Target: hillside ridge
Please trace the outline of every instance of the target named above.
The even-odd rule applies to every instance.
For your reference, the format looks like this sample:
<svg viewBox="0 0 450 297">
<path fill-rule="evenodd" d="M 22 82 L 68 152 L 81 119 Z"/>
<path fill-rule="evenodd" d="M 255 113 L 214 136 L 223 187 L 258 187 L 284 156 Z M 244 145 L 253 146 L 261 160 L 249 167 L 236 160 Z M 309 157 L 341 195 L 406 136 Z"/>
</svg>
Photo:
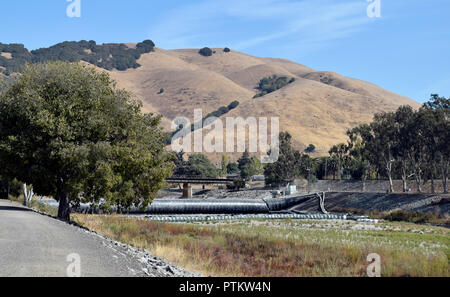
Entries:
<svg viewBox="0 0 450 297">
<path fill-rule="evenodd" d="M 238 101 L 240 105 L 220 117 L 280 117 L 280 130 L 290 132 L 297 147 L 303 149 L 313 143 L 317 150 L 312 155 L 325 155 L 331 146 L 345 140 L 347 130 L 360 124 L 370 122 L 375 113 L 392 111 L 403 105 L 410 105 L 415 108 L 421 107 L 419 103 L 403 96 L 394 93 L 368 82 L 343 76 L 331 71 L 320 71 L 285 59 L 256 57 L 233 50 L 225 52 L 223 48 L 212 48 L 214 54 L 208 57 L 199 54 L 199 49 L 186 49 L 166 50 L 154 46 L 151 51 L 141 53 L 131 68 L 123 69 L 104 69 L 94 65 L 98 69 L 109 72 L 113 79 L 117 81 L 119 87 L 132 91 L 144 104 L 143 111 L 157 113 L 163 115 L 162 124 L 166 130 L 173 131 L 171 124 L 175 117 L 186 117 L 193 121 L 194 109 L 202 109 L 203 116 L 216 111 L 221 107 L 227 106 L 234 101 Z M 294 81 L 273 92 L 257 98 L 252 98 L 260 91 L 256 89 L 261 79 L 272 76 L 285 77 Z M 125 44 L 128 49 L 135 49 L 138 44 Z M 220 159 L 220 153 L 208 155 L 216 160 Z M 4 50 L 0 60 L 7 60 Z M 231 154 L 234 159 L 241 154 Z"/>
</svg>

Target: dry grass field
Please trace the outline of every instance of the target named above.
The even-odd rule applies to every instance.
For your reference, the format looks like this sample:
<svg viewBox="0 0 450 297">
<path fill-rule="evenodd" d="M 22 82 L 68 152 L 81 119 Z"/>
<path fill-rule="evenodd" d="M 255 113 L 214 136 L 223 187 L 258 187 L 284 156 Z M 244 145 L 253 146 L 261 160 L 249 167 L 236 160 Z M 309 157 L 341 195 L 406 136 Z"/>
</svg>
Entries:
<svg viewBox="0 0 450 297">
<path fill-rule="evenodd" d="M 340 276 L 367 277 L 367 256 L 371 253 L 378 253 L 381 258 L 381 277 L 427 276 L 450 277 L 450 229 L 431 225 L 384 221 L 376 223 L 366 223 L 351 221 L 323 220 L 260 220 L 256 219 L 193 223 L 162 223 L 115 215 L 105 216 L 81 214 L 72 214 L 72 221 L 91 230 L 116 240 L 150 252 L 188 270 L 207 276 Z M 54 216 L 57 210 L 34 200 L 31 207 Z M 22 201 L 20 197 L 14 201 Z"/>
<path fill-rule="evenodd" d="M 346 221 L 264 221 L 256 220 L 186 224 L 160 223 L 115 216 L 97 216 L 76 214 L 73 217 L 76 222 L 90 229 L 122 242 L 147 250 L 157 256 L 165 258 L 177 265 L 206 276 L 367 276 L 367 256 L 371 253 L 378 253 L 381 257 L 381 276 L 449 276 L 450 236 L 448 229 L 404 223 L 388 223 L 368 224 Z"/>
</svg>

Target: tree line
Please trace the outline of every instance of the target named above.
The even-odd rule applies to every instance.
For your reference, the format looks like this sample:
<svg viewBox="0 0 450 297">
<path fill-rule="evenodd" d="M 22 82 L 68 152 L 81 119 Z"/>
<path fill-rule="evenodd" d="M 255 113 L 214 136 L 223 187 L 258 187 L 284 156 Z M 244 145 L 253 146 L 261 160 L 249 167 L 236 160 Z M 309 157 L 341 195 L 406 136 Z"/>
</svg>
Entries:
<svg viewBox="0 0 450 297">
<path fill-rule="evenodd" d="M 0 66 L 4 68 L 4 74 L 9 75 L 16 72 L 21 72 L 26 63 L 42 63 L 50 61 L 55 61 L 74 62 L 85 61 L 104 69 L 109 70 L 116 69 L 122 71 L 132 68 L 138 68 L 140 65 L 136 62 L 142 54 L 154 51 L 155 44 L 150 39 L 136 44 L 136 48 L 130 48 L 124 44 L 98 44 L 94 41 L 87 41 L 83 40 L 78 42 L 72 41 L 68 41 L 56 44 L 48 48 L 42 48 L 30 51 L 21 44 L 4 44 L 0 43 L 0 52 L 6 52 L 11 54 L 11 60 L 0 55 Z"/>
<path fill-rule="evenodd" d="M 175 157 L 174 161 L 175 167 L 173 174 L 174 176 L 185 177 L 217 178 L 221 175 L 230 174 L 234 174 L 238 176 L 244 181 L 249 180 L 252 176 L 262 174 L 264 169 L 258 158 L 254 156 L 250 156 L 249 152 L 245 151 L 239 159 L 235 162 L 229 162 L 227 156 L 223 154 L 220 168 L 218 168 L 210 161 L 206 155 L 199 153 L 189 155 L 187 159 L 183 156 L 186 154 L 182 151 L 180 152 L 174 152 Z"/>
<path fill-rule="evenodd" d="M 384 112 L 375 115 L 373 121 L 368 124 L 364 124 L 347 131 L 348 138 L 347 142 L 334 145 L 329 151 L 329 157 L 312 158 L 308 155 L 292 148 L 290 133 L 280 132 L 280 157 L 278 161 L 265 167 L 266 183 L 270 186 L 279 186 L 301 176 L 309 179 L 326 179 L 331 176 L 335 179 L 347 179 L 362 180 L 362 190 L 365 191 L 365 180 L 370 179 L 389 179 L 389 192 L 394 192 L 393 179 L 402 179 L 402 191 L 406 193 L 409 189 L 409 183 L 412 178 L 415 182 L 418 192 L 422 192 L 422 185 L 429 180 L 431 184 L 431 192 L 435 192 L 435 179 L 441 178 L 444 192 L 448 194 L 448 177 L 450 154 L 450 124 L 449 120 L 450 110 L 450 99 L 433 94 L 430 100 L 423 105 L 418 111 L 409 106 L 401 106 L 394 112 Z"/>
<path fill-rule="evenodd" d="M 414 178 L 418 192 L 422 192 L 422 184 L 428 180 L 431 182 L 431 193 L 435 192 L 435 179 L 439 177 L 442 179 L 443 191 L 447 193 L 448 174 L 450 155 L 450 99 L 433 94 L 430 100 L 423 105 L 419 110 L 415 110 L 409 106 L 401 106 L 394 112 L 388 112 L 376 114 L 372 123 L 359 126 L 347 132 L 349 139 L 348 144 L 341 144 L 332 148 L 329 153 L 335 156 L 343 163 L 354 162 L 360 167 L 363 183 L 371 173 L 388 177 L 389 182 L 389 191 L 394 193 L 393 179 L 400 176 L 402 183 L 402 191 L 407 193 L 409 179 Z"/>
</svg>

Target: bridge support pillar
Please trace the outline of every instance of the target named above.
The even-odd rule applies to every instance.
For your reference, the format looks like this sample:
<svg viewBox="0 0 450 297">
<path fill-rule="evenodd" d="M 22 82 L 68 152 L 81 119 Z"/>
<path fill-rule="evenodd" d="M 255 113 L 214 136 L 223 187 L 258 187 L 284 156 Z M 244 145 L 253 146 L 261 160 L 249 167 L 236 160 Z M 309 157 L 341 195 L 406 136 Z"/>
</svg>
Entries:
<svg viewBox="0 0 450 297">
<path fill-rule="evenodd" d="M 182 198 L 192 198 L 192 186 L 187 183 L 184 183 L 183 186 L 183 193 Z"/>
</svg>

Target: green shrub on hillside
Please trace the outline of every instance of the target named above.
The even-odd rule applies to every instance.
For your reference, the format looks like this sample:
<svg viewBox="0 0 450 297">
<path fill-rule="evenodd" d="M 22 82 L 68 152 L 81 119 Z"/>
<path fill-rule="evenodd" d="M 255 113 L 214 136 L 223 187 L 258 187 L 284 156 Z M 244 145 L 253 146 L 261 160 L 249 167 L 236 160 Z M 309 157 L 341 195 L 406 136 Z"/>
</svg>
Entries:
<svg viewBox="0 0 450 297">
<path fill-rule="evenodd" d="M 212 56 L 213 52 L 210 48 L 206 47 L 203 48 L 199 50 L 199 54 L 203 56 Z"/>
<path fill-rule="evenodd" d="M 231 110 L 235 108 L 239 105 L 239 102 L 238 101 L 234 101 L 228 105 L 229 110 Z"/>
<path fill-rule="evenodd" d="M 210 117 L 219 117 L 227 113 L 231 110 L 235 108 L 239 105 L 239 103 L 238 101 L 234 101 L 227 106 L 223 106 L 218 109 L 215 111 L 208 114 L 204 119 L 206 119 Z"/>
<path fill-rule="evenodd" d="M 295 78 L 288 79 L 287 77 L 278 77 L 277 75 L 273 75 L 273 76 L 261 79 L 257 87 L 257 88 L 260 92 L 254 96 L 254 98 L 258 98 L 282 88 L 283 87 L 295 81 Z"/>
<path fill-rule="evenodd" d="M 309 153 L 310 153 L 314 152 L 316 148 L 315 145 L 311 144 L 309 144 L 309 145 L 304 151 L 304 152 Z"/>
</svg>

